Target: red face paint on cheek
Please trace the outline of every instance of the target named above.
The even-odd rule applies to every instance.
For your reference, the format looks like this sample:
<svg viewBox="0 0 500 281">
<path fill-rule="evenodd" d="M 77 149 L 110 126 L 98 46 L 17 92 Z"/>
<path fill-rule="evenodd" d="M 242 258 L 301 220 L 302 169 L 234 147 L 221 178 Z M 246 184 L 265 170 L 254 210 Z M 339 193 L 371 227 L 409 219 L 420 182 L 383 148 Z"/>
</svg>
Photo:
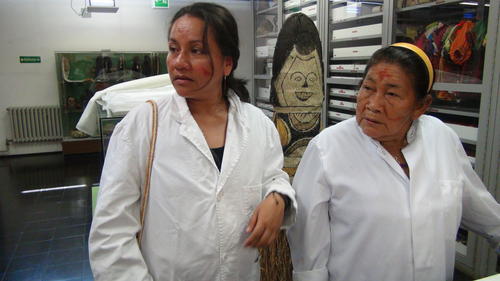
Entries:
<svg viewBox="0 0 500 281">
<path fill-rule="evenodd" d="M 211 69 L 203 68 L 205 67 L 200 67 L 200 69 L 199 69 L 202 74 L 207 77 L 211 76 L 212 72 Z"/>
<path fill-rule="evenodd" d="M 388 73 L 387 69 L 383 69 L 379 71 L 378 75 L 380 80 L 384 80 L 385 78 L 389 78 L 392 76 Z"/>
</svg>

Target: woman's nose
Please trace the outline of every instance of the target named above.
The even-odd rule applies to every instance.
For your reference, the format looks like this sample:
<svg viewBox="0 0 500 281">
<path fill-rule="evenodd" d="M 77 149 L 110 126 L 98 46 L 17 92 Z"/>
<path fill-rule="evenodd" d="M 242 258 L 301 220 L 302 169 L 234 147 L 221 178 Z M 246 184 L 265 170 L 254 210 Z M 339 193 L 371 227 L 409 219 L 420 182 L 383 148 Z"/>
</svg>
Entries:
<svg viewBox="0 0 500 281">
<path fill-rule="evenodd" d="M 184 52 L 181 51 L 175 58 L 174 61 L 174 67 L 177 69 L 185 69 L 189 68 L 190 63 L 188 55 Z"/>
<path fill-rule="evenodd" d="M 367 106 L 367 108 L 372 111 L 375 112 L 379 112 L 383 106 L 384 101 L 383 97 L 384 97 L 383 93 L 379 92 L 369 96 Z"/>
</svg>

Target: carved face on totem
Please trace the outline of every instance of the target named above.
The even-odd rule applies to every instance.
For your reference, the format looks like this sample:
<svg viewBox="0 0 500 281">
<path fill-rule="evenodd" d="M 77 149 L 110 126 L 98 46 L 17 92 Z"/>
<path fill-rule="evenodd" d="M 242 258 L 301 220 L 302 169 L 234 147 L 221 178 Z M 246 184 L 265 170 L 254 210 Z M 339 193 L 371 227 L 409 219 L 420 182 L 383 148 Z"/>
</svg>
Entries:
<svg viewBox="0 0 500 281">
<path fill-rule="evenodd" d="M 290 106 L 294 107 L 313 106 L 320 106 L 324 98 L 320 57 L 316 49 L 305 55 L 300 54 L 294 47 L 287 58 L 275 82 L 276 92 L 279 105 L 285 107 Z"/>
</svg>

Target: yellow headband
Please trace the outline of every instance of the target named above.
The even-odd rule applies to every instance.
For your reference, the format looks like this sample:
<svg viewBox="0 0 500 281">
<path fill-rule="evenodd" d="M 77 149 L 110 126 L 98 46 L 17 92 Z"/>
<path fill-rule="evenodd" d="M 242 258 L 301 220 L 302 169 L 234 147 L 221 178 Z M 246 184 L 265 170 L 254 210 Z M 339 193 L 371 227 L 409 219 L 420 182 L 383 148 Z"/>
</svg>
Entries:
<svg viewBox="0 0 500 281">
<path fill-rule="evenodd" d="M 432 64 L 429 58 L 422 49 L 412 44 L 408 43 L 400 42 L 401 43 L 396 43 L 391 45 L 391 46 L 407 48 L 417 54 L 424 62 L 427 68 L 429 76 L 429 82 L 427 90 L 428 93 L 431 89 L 432 83 L 433 83 L 434 73 L 433 69 Z"/>
</svg>

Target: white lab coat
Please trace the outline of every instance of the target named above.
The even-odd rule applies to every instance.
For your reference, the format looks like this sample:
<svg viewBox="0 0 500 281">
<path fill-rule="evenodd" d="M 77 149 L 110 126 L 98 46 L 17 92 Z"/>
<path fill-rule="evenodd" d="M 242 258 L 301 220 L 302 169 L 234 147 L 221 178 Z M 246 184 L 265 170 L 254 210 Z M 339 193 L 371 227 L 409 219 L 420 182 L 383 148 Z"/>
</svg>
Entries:
<svg viewBox="0 0 500 281">
<path fill-rule="evenodd" d="M 438 119 L 424 115 L 414 122 L 407 135 L 408 144 L 402 151 L 409 165 L 410 179 L 389 153 L 376 141 L 364 134 L 353 118 L 326 129 L 311 141 L 298 168 L 293 184 L 296 191 L 299 211 L 296 224 L 289 230 L 288 234 L 294 269 L 294 280 L 377 281 L 444 281 L 453 279 L 456 234 L 460 224 L 485 236 L 493 243 L 500 242 L 500 206 L 485 188 L 473 169 L 456 134 Z"/>
<path fill-rule="evenodd" d="M 272 122 L 257 108 L 247 103 L 242 103 L 235 94 L 231 92 L 225 147 L 221 171 L 217 168 L 205 139 L 189 110 L 185 99 L 174 93 L 159 102 L 159 128 L 151 180 L 151 187 L 142 243 L 142 252 L 138 246 L 135 236 L 139 229 L 139 198 L 141 194 L 141 185 L 144 181 L 151 126 L 151 106 L 147 103 L 132 110 L 116 127 L 110 142 L 102 174 L 100 191 L 89 239 L 90 262 L 96 280 L 158 280 L 208 280 L 259 280 L 258 251 L 254 248 L 244 248 L 243 243 L 248 236 L 245 229 L 255 208 L 268 193 L 275 191 L 287 195 L 292 201 L 291 207 L 285 214 L 284 227 L 291 225 L 295 219 L 296 207 L 295 196 L 286 173 L 282 171 L 283 157 L 279 136 Z"/>
</svg>

